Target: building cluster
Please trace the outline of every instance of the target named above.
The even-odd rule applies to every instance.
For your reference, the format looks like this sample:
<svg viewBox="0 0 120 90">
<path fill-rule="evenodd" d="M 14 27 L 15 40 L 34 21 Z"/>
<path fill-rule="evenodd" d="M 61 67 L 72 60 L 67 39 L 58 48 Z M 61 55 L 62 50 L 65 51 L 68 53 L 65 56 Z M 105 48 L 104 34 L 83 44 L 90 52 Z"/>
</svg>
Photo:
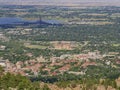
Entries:
<svg viewBox="0 0 120 90">
<path fill-rule="evenodd" d="M 11 73 L 18 74 L 18 73 L 24 76 L 36 76 L 40 74 L 43 75 L 48 75 L 50 76 L 62 74 L 65 72 L 68 72 L 70 74 L 80 75 L 84 75 L 85 73 L 85 71 L 80 70 L 76 72 L 77 71 L 72 70 L 72 68 L 77 67 L 86 69 L 84 68 L 87 68 L 89 66 L 96 66 L 99 64 L 95 61 L 98 60 L 102 60 L 108 56 L 110 56 L 108 55 L 101 55 L 99 51 L 94 51 L 96 52 L 89 52 L 86 54 L 77 54 L 71 55 L 65 54 L 67 55 L 62 55 L 59 57 L 51 57 L 49 61 L 45 60 L 42 56 L 37 58 L 33 60 L 29 60 L 22 62 L 23 61 L 19 61 L 14 64 L 12 63 L 8 60 L 2 60 L 2 57 L 0 60 L 0 65 L 4 67 L 5 72 L 9 72 Z M 116 62 L 118 64 L 120 64 L 120 60 L 119 56 L 118 56 Z M 106 65 L 110 65 L 111 61 L 107 60 L 109 61 L 106 61 Z M 110 53 L 111 56 L 111 54 L 114 56 L 119 55 L 117 54 L 119 53 Z"/>
<path fill-rule="evenodd" d="M 0 32 L 0 40 L 3 41 L 9 41 L 9 39 L 2 33 L 4 32 Z"/>
</svg>

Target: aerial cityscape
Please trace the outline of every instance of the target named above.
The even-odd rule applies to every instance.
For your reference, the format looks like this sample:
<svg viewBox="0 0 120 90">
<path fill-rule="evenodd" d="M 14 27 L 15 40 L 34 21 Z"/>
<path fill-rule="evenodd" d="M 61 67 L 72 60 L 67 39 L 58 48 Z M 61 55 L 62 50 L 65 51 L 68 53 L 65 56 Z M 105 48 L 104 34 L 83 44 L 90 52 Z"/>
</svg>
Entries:
<svg viewBox="0 0 120 90">
<path fill-rule="evenodd" d="M 120 90 L 120 0 L 100 0 L 102 1 L 96 0 L 37 0 L 0 0 L 0 90 Z"/>
</svg>

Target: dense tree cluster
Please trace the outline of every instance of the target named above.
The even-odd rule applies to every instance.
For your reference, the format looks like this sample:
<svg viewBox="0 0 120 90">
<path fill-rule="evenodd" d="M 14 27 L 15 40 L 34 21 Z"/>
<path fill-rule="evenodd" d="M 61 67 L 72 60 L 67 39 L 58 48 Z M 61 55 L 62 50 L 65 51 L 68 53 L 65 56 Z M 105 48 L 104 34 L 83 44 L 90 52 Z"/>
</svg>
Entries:
<svg viewBox="0 0 120 90">
<path fill-rule="evenodd" d="M 9 90 L 13 89 L 22 90 L 50 90 L 48 86 L 46 84 L 44 87 L 40 87 L 40 82 L 32 82 L 27 78 L 20 75 L 15 75 L 8 73 L 7 74 L 2 76 L 0 79 L 0 89 L 3 90 Z"/>
</svg>

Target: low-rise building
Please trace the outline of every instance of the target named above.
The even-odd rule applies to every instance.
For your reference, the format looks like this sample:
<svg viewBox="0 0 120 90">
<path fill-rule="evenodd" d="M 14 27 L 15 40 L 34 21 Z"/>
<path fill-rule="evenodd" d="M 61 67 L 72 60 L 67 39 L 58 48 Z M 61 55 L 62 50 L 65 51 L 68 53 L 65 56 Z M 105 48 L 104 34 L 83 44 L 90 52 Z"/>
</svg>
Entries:
<svg viewBox="0 0 120 90">
<path fill-rule="evenodd" d="M 0 66 L 5 67 L 6 67 L 6 61 L 4 60 L 0 60 Z"/>
<path fill-rule="evenodd" d="M 6 46 L 2 45 L 0 45 L 0 50 L 5 50 Z"/>
</svg>

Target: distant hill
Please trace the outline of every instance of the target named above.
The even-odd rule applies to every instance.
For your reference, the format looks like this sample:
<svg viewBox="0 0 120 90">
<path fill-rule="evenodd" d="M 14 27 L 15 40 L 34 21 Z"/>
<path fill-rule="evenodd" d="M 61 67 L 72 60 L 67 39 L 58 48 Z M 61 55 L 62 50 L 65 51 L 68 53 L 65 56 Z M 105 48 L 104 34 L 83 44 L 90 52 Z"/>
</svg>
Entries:
<svg viewBox="0 0 120 90">
<path fill-rule="evenodd" d="M 0 4 L 4 5 L 8 4 L 6 5 L 55 5 L 70 6 L 120 6 L 120 0 L 25 0 L 27 1 L 21 0 L 0 0 Z"/>
</svg>

